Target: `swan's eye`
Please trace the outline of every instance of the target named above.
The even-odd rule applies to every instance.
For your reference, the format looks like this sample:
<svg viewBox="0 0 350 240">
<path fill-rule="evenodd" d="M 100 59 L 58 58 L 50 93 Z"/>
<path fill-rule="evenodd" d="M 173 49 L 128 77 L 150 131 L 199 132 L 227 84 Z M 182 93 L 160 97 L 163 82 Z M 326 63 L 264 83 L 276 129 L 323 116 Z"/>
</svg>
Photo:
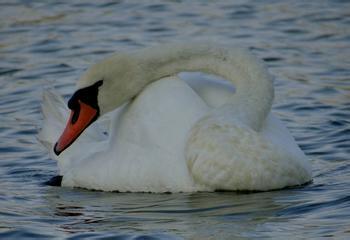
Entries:
<svg viewBox="0 0 350 240">
<path fill-rule="evenodd" d="M 67 104 L 69 109 L 74 110 L 78 108 L 79 108 L 79 104 L 75 95 L 75 93 L 68 102 L 68 104 Z"/>
</svg>

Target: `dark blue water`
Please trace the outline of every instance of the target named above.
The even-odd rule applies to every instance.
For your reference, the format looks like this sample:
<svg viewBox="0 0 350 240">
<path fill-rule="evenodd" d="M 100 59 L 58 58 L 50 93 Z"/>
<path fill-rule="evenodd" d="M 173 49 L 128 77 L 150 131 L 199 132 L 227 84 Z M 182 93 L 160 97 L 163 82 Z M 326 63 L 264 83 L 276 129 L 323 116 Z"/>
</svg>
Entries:
<svg viewBox="0 0 350 240">
<path fill-rule="evenodd" d="M 350 1 L 141 1 L 36 1 L 2 0 L 0 4 L 0 225 L 0 238 L 95 238 L 112 237 L 122 239 L 188 238 L 192 239 L 275 238 L 314 238 L 329 237 L 346 239 L 350 237 L 350 8 Z M 42 118 L 40 108 L 43 89 L 52 85 L 66 98 L 73 92 L 75 82 L 83 70 L 92 63 L 120 49 L 133 49 L 171 41 L 188 39 L 209 40 L 225 43 L 229 42 L 249 48 L 260 58 L 264 59 L 275 79 L 276 96 L 274 110 L 286 124 L 312 162 L 314 182 L 303 187 L 278 191 L 247 194 L 230 192 L 183 194 L 160 194 L 108 193 L 46 186 L 42 183 L 57 173 L 57 167 L 37 141 L 36 136 Z"/>
</svg>

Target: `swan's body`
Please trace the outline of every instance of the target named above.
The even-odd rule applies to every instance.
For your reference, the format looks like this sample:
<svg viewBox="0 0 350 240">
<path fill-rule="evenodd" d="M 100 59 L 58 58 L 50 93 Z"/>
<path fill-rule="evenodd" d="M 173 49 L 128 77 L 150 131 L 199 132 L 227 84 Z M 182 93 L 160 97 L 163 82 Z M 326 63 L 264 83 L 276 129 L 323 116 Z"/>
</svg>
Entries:
<svg viewBox="0 0 350 240">
<path fill-rule="evenodd" d="M 198 191 L 210 191 L 219 189 L 232 190 L 268 190 L 303 184 L 311 179 L 311 172 L 309 162 L 284 126 L 270 111 L 273 95 L 273 90 L 270 77 L 260 63 L 245 51 L 199 44 L 190 46 L 174 45 L 132 53 L 130 59 L 127 55 L 112 57 L 100 63 L 83 77 L 78 84 L 78 88 L 83 88 L 93 84 L 88 79 L 100 80 L 98 71 L 104 68 L 113 68 L 115 64 L 121 63 L 131 83 L 118 86 L 119 90 L 109 82 L 108 90 L 103 90 L 104 84 L 99 91 L 98 103 L 105 107 L 101 110 L 102 114 L 113 109 L 117 101 L 119 108 L 109 114 L 108 137 L 104 136 L 99 128 L 102 123 L 96 122 L 69 148 L 58 157 L 60 172 L 63 176 L 62 186 L 79 187 L 109 191 L 185 192 Z M 45 124 L 39 138 L 51 148 L 63 127 L 63 111 L 59 114 L 49 109 L 63 109 L 61 100 L 48 92 L 44 100 L 44 108 Z M 218 81 L 184 81 L 175 76 L 165 77 L 183 71 L 200 71 L 219 75 L 233 82 L 236 86 L 235 91 L 229 84 Z M 112 94 L 121 94 L 118 99 Z M 126 103 L 133 96 L 137 97 Z M 99 95 L 105 91 L 104 97 Z"/>
</svg>

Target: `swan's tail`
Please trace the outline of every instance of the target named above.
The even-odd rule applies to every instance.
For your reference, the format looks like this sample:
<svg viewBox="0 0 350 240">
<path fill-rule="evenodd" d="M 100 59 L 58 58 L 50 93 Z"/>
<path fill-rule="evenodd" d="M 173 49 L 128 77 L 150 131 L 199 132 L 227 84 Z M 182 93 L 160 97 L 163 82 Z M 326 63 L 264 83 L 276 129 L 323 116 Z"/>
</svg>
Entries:
<svg viewBox="0 0 350 240">
<path fill-rule="evenodd" d="M 107 139 L 106 130 L 103 130 L 104 120 L 94 123 L 76 140 L 72 146 L 67 149 L 59 156 L 56 155 L 53 150 L 54 145 L 63 131 L 69 114 L 69 110 L 66 105 L 62 97 L 54 92 L 51 88 L 43 91 L 42 111 L 43 117 L 43 121 L 41 129 L 37 137 L 40 143 L 46 148 L 49 153 L 51 158 L 57 160 L 62 164 L 64 162 L 69 162 L 74 160 L 81 159 L 91 154 L 89 150 L 93 148 L 95 152 L 97 147 L 104 144 Z"/>
</svg>

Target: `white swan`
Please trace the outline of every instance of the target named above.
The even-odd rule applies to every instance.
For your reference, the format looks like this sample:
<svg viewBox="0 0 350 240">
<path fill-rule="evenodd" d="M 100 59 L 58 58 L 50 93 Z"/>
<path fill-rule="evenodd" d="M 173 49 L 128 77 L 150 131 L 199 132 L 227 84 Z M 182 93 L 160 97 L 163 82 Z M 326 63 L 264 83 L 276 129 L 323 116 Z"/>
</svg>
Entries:
<svg viewBox="0 0 350 240">
<path fill-rule="evenodd" d="M 180 192 L 226 190 L 268 190 L 303 184 L 311 180 L 311 168 L 309 162 L 285 127 L 270 111 L 273 98 L 273 87 L 271 78 L 261 63 L 246 50 L 206 43 L 183 44 L 179 43 L 154 47 L 127 53 L 118 53 L 92 66 L 78 81 L 77 90 L 67 104 L 71 110 L 71 116 L 63 133 L 54 147 L 56 155 L 52 151 L 53 146 L 63 128 L 63 119 L 67 112 L 60 98 L 49 92 L 44 95 L 43 111 L 44 115 L 44 126 L 38 138 L 49 148 L 53 158 L 57 158 L 63 186 L 110 191 Z M 230 84 L 218 81 L 183 81 L 175 75 L 184 71 L 199 71 L 219 76 L 233 82 L 235 90 Z M 101 115 L 107 115 L 89 127 Z M 102 126 L 107 126 L 105 130 L 100 130 Z M 107 137 L 102 131 L 108 131 Z M 115 109 L 112 113 L 105 114 Z"/>
</svg>

